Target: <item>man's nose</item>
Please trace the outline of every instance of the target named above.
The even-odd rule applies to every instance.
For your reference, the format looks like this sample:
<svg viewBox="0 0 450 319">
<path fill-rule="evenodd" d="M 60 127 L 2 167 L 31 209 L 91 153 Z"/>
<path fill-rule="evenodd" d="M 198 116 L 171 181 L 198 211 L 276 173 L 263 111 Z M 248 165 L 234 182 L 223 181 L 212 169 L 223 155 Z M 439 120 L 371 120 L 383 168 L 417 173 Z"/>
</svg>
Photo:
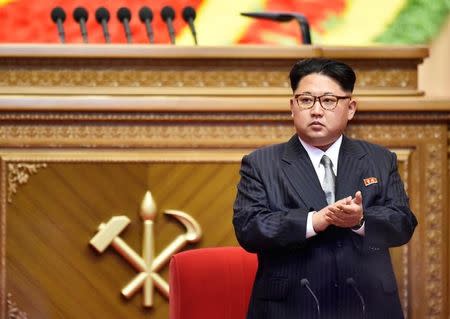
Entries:
<svg viewBox="0 0 450 319">
<path fill-rule="evenodd" d="M 320 104 L 319 99 L 316 99 L 313 105 L 310 110 L 311 110 L 311 114 L 314 114 L 323 115 L 323 110 Z"/>
</svg>

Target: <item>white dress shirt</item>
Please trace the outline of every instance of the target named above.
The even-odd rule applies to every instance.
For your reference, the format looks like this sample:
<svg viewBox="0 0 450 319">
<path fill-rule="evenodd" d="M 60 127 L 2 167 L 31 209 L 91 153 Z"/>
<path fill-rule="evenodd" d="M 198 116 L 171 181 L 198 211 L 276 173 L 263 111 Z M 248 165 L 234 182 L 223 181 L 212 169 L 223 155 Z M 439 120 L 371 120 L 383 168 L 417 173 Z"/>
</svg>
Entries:
<svg viewBox="0 0 450 319">
<path fill-rule="evenodd" d="M 342 135 L 325 151 L 308 144 L 299 137 L 301 143 L 307 152 L 310 159 L 312 163 L 319 180 L 322 186 L 325 174 L 325 168 L 320 162 L 323 156 L 323 155 L 327 155 L 330 159 L 332 163 L 332 168 L 336 177 L 337 175 L 338 165 L 338 161 L 339 153 L 342 142 Z M 312 211 L 308 213 L 307 221 L 306 234 L 306 238 L 309 238 L 317 234 L 314 230 L 312 222 L 312 215 L 317 211 Z M 359 229 L 353 231 L 361 236 L 365 236 L 365 227 L 364 223 Z"/>
</svg>

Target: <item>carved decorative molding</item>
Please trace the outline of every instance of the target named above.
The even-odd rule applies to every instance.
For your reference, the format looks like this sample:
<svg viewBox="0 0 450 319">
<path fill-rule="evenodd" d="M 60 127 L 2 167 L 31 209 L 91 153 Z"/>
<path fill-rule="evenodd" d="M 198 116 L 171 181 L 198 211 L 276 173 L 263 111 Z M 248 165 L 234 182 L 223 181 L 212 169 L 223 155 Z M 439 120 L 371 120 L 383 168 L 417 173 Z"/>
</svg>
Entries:
<svg viewBox="0 0 450 319">
<path fill-rule="evenodd" d="M 412 70 L 407 70 L 395 69 L 387 71 L 375 70 L 371 70 L 365 71 L 359 70 L 357 74 L 357 78 L 356 87 L 361 88 L 408 88 L 412 89 L 417 88 L 417 73 L 414 69 Z"/>
<path fill-rule="evenodd" d="M 285 71 L 247 71 L 225 70 L 216 71 L 210 70 L 199 71 L 195 70 L 169 70 L 165 71 L 145 70 L 105 70 L 93 71 L 85 69 L 77 70 L 68 69 L 64 70 L 20 70 L 0 70 L 0 86 L 7 87 L 96 87 L 101 88 L 114 87 L 131 87 L 135 88 L 164 87 L 180 88 L 185 87 L 210 88 L 214 87 L 263 88 L 289 88 L 289 83 Z M 402 89 L 417 89 L 417 75 L 415 70 L 359 70 L 356 86 L 359 89 L 377 88 Z"/>
<path fill-rule="evenodd" d="M 426 141 L 425 145 L 425 158 L 424 162 L 425 172 L 426 193 L 424 203 L 420 206 L 426 208 L 425 221 L 426 237 L 424 249 L 425 255 L 425 291 L 424 296 L 427 301 L 425 304 L 427 318 L 442 318 L 443 309 L 443 293 L 447 288 L 443 286 L 444 258 L 442 252 L 444 248 L 443 243 L 442 222 L 445 211 L 445 207 L 443 201 L 444 190 L 442 185 L 443 175 L 448 173 L 443 171 L 441 159 L 442 153 L 446 145 L 442 142 L 447 136 L 447 132 L 438 125 L 400 125 L 396 126 L 380 125 L 369 125 L 365 126 L 353 126 L 349 131 L 350 137 L 357 137 L 361 139 L 378 141 L 401 140 L 413 143 L 418 140 Z"/>
<path fill-rule="evenodd" d="M 118 147 L 149 147 L 153 148 L 164 147 L 190 148 L 195 147 L 215 147 L 219 148 L 236 147 L 254 147 L 287 140 L 294 132 L 291 121 L 284 123 L 277 122 L 263 126 L 249 123 L 238 126 L 236 125 L 231 126 L 223 123 L 198 125 L 192 123 L 188 124 L 180 124 L 164 125 L 160 124 L 150 125 L 145 124 L 112 126 L 106 125 L 47 125 L 31 126 L 11 125 L 5 124 L 0 127 L 0 144 L 19 147 L 32 146 L 63 147 L 70 147 L 74 146 L 87 148 Z M 391 126 L 387 129 L 382 125 L 351 125 L 348 130 L 350 137 L 363 136 L 370 140 L 387 141 L 391 139 L 403 139 L 407 140 L 412 136 L 419 138 L 442 138 L 442 133 L 429 125 L 413 125 Z"/>
<path fill-rule="evenodd" d="M 40 87 L 67 88 L 75 87 L 86 88 L 122 88 L 130 87 L 140 88 L 144 91 L 149 88 L 239 88 L 289 88 L 289 82 L 287 76 L 287 71 L 301 56 L 300 52 L 297 57 L 279 59 L 255 58 L 235 58 L 219 56 L 205 59 L 191 58 L 184 56 L 175 59 L 159 58 L 155 57 L 127 59 L 117 57 L 113 59 L 80 57 L 75 56 L 71 58 L 32 58 L 28 57 L 12 58 L 4 57 L 0 59 L 0 86 L 5 88 L 24 87 L 32 91 Z M 404 90 L 417 91 L 417 65 L 421 59 L 368 59 L 362 56 L 358 59 L 343 58 L 355 68 L 357 75 L 356 90 L 373 89 L 385 89 L 387 96 L 394 90 Z"/>
<path fill-rule="evenodd" d="M 2 125 L 0 129 L 0 144 L 5 145 L 18 146 L 45 145 L 49 147 L 63 147 L 74 146 L 87 148 L 106 147 L 177 147 L 181 148 L 204 147 L 217 147 L 221 148 L 232 147 L 253 147 L 257 145 L 263 145 L 275 141 L 285 141 L 295 132 L 291 123 L 287 125 L 276 124 L 271 126 L 251 125 L 234 126 L 219 124 L 196 125 L 191 123 L 186 125 L 181 124 L 165 125 L 123 125 L 119 126 L 87 125 L 74 125 L 34 126 Z"/>
<path fill-rule="evenodd" d="M 443 310 L 443 298 L 448 296 L 441 294 L 448 287 L 443 287 L 441 278 L 443 272 L 441 260 L 443 260 L 442 249 L 442 222 L 445 209 L 443 202 L 442 178 L 444 173 L 440 162 L 443 149 L 443 144 L 427 144 L 425 171 L 426 193 L 427 202 L 424 207 L 427 207 L 427 214 L 425 214 L 426 232 L 426 239 L 424 249 L 428 266 L 426 269 L 426 277 L 427 279 L 425 287 L 426 298 L 428 301 L 426 314 L 428 318 L 441 318 L 441 314 Z"/>
<path fill-rule="evenodd" d="M 447 132 L 447 138 L 448 152 L 449 158 L 450 156 L 450 127 L 449 125 Z M 449 162 L 449 168 L 450 166 L 450 160 Z M 449 171 L 450 173 L 450 170 Z"/>
<path fill-rule="evenodd" d="M 9 293 L 7 295 L 7 319 L 28 319 L 28 316 L 26 312 L 20 310 L 17 305 L 12 299 L 12 295 L 13 294 Z"/>
<path fill-rule="evenodd" d="M 194 121 L 226 122 L 247 121 L 270 121 L 268 122 L 284 121 L 292 123 L 292 120 L 288 106 L 286 106 L 286 111 L 277 113 L 235 113 L 215 113 L 207 112 L 171 113 L 167 112 L 149 113 L 141 112 L 127 113 L 123 112 L 119 113 L 104 113 L 100 112 L 94 113 L 70 112 L 53 112 L 49 114 L 46 112 L 38 113 L 40 112 L 0 112 L 0 120 L 8 121 L 100 121 L 117 121 L 121 122 L 138 121 L 156 121 L 161 122 Z"/>
<path fill-rule="evenodd" d="M 227 70 L 215 71 L 209 70 L 202 71 L 194 70 L 181 72 L 182 70 L 129 70 L 101 70 L 97 71 L 87 70 L 77 70 L 67 69 L 65 70 L 35 70 L 31 73 L 26 70 L 6 70 L 0 73 L 0 86 L 11 87 L 11 86 L 26 87 L 125 87 L 140 87 L 144 88 L 153 87 L 173 87 L 177 88 L 184 87 L 280 87 L 285 88 L 289 87 L 285 71 L 281 72 L 273 71 L 268 71 L 263 73 L 259 71 L 245 71 Z M 402 79 L 403 82 L 409 79 Z"/>
<path fill-rule="evenodd" d="M 30 175 L 36 174 L 39 169 L 48 166 L 44 163 L 38 164 L 34 163 L 30 164 L 31 163 L 8 163 L 8 202 L 11 203 L 13 195 L 17 192 L 18 186 L 25 184 L 28 182 Z"/>
<path fill-rule="evenodd" d="M 259 121 L 292 123 L 292 119 L 287 105 L 285 111 L 267 113 L 257 112 L 234 113 L 228 112 L 188 112 L 184 113 L 180 112 L 176 113 L 170 112 L 122 112 L 118 113 L 104 112 L 55 112 L 50 113 L 46 112 L 17 112 L 13 111 L 9 112 L 0 112 L 0 121 L 41 121 L 45 122 L 82 121 L 103 121 L 126 122 L 169 122 L 192 121 L 215 122 L 254 122 Z M 445 122 L 450 120 L 450 112 L 376 112 L 358 111 L 354 119 L 351 124 L 356 124 L 360 121 L 379 122 L 395 122 L 402 121 L 420 122 L 440 121 Z"/>
<path fill-rule="evenodd" d="M 450 112 L 366 112 L 358 111 L 355 116 L 353 122 L 363 121 L 383 123 L 389 122 L 390 123 L 395 123 L 400 121 L 405 122 L 428 122 L 439 121 L 443 123 L 450 121 Z"/>
<path fill-rule="evenodd" d="M 75 150 L 77 151 L 66 150 L 63 152 L 59 152 L 44 150 L 34 150 L 26 153 L 18 151 L 10 150 L 2 152 L 1 157 L 4 163 L 15 162 L 40 163 L 44 162 L 48 165 L 51 163 L 152 163 L 240 163 L 243 156 L 250 153 L 253 149 L 238 148 L 240 149 L 226 149 L 218 151 L 217 149 L 186 149 L 168 149 L 122 150 L 118 149 L 114 150 Z"/>
<path fill-rule="evenodd" d="M 399 293 L 402 304 L 403 312 L 406 319 L 408 318 L 409 304 L 409 271 L 408 267 L 409 263 L 409 248 L 410 244 L 406 244 L 401 247 L 401 249 L 402 289 Z M 405 190 L 408 192 L 409 180 L 409 172 L 410 156 L 413 150 L 409 149 L 405 150 L 402 149 L 401 151 L 393 150 L 397 155 L 398 161 L 403 163 L 403 170 L 400 172 L 402 180 L 403 181 Z"/>
<path fill-rule="evenodd" d="M 423 140 L 428 139 L 432 139 L 438 142 L 440 142 L 442 138 L 446 133 L 443 132 L 439 125 L 425 124 L 397 125 L 393 126 L 387 124 L 371 125 L 350 125 L 347 132 L 348 135 L 353 138 L 357 138 L 365 140 L 372 140 L 388 142 L 390 140 L 398 140 L 411 141 L 411 144 L 414 144 L 413 139 Z"/>
<path fill-rule="evenodd" d="M 113 126 L 105 125 L 47 125 L 31 126 L 11 125 L 5 124 L 0 127 L 0 144 L 18 147 L 32 146 L 63 147 L 70 147 L 74 146 L 87 148 L 118 147 L 149 147 L 153 148 L 164 147 L 188 148 L 195 147 L 215 147 L 219 148 L 236 147 L 254 147 L 287 140 L 294 132 L 291 121 L 268 123 L 264 126 L 248 123 L 239 126 L 235 125 L 231 126 L 224 123 L 209 123 L 202 125 L 178 123 L 167 125 L 160 124 L 148 125 L 142 124 Z M 442 138 L 442 133 L 429 125 L 410 124 L 412 125 L 391 126 L 387 130 L 385 125 L 351 125 L 348 130 L 348 134 L 352 137 L 359 137 L 364 136 L 371 140 L 387 141 L 395 138 L 407 140 L 412 136 L 419 138 Z"/>
</svg>

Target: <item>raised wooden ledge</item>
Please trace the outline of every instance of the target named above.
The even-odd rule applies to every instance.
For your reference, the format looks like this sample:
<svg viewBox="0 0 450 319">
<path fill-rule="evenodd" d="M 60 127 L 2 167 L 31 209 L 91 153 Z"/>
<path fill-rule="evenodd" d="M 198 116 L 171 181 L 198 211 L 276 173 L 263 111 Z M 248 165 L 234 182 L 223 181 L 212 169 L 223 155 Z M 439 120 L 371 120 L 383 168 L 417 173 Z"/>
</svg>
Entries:
<svg viewBox="0 0 450 319">
<path fill-rule="evenodd" d="M 419 96 L 423 94 L 418 88 L 417 79 L 417 67 L 428 54 L 428 48 L 421 46 L 346 47 L 318 46 L 286 46 L 282 47 L 246 45 L 217 47 L 205 47 L 154 45 L 113 45 L 99 44 L 95 45 L 75 44 L 67 45 L 23 44 L 12 45 L 2 44 L 0 48 L 0 96 L 10 95 L 51 96 L 122 96 L 171 96 L 278 97 L 286 97 L 289 93 L 288 73 L 294 63 L 302 58 L 315 57 L 337 58 L 351 65 L 357 73 L 356 94 L 363 96 Z"/>
<path fill-rule="evenodd" d="M 280 112 L 287 112 L 289 108 L 289 97 L 218 97 L 210 96 L 196 97 L 188 96 L 184 97 L 176 96 L 148 96 L 144 97 L 134 96 L 109 97 L 101 96 L 45 96 L 41 97 L 31 96 L 0 96 L 0 120 L 2 113 L 7 112 L 108 112 L 165 112 L 169 113 L 188 112 L 220 113 L 224 112 L 239 113 L 259 112 L 263 113 Z M 418 97 L 357 97 L 359 112 L 450 112 L 450 98 Z"/>
<path fill-rule="evenodd" d="M 279 47 L 260 45 L 244 45 L 224 47 L 212 46 L 187 46 L 149 45 L 137 44 L 133 45 L 107 44 L 69 44 L 65 45 L 45 44 L 0 44 L 0 57 L 12 57 L 19 58 L 24 57 L 33 58 L 51 57 L 70 58 L 161 58 L 167 59 L 192 58 L 197 59 L 211 58 L 232 59 L 236 58 L 257 59 L 263 58 L 269 59 L 313 57 L 348 58 L 350 52 L 352 57 L 371 59 L 411 59 L 415 58 L 422 59 L 428 56 L 428 49 L 424 46 L 394 46 L 372 47 L 342 47 L 307 45 L 295 47 L 291 46 Z"/>
</svg>

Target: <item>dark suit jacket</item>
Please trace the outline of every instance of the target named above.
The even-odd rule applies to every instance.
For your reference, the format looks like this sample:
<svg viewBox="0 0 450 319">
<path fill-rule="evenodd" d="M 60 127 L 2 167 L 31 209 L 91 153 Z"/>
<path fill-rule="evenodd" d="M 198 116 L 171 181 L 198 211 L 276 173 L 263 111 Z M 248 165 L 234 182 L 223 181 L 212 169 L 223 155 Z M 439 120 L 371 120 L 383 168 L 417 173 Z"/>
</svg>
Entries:
<svg viewBox="0 0 450 319">
<path fill-rule="evenodd" d="M 349 229 L 332 226 L 313 237 L 306 239 L 307 212 L 318 211 L 327 205 L 325 195 L 307 153 L 296 135 L 286 143 L 271 146 L 257 150 L 243 158 L 237 197 L 235 202 L 233 222 L 238 241 L 248 251 L 257 253 L 259 263 L 248 313 L 248 319 L 281 319 L 317 318 L 317 309 L 313 298 L 306 288 L 301 286 L 301 279 L 306 278 L 319 299 L 322 314 L 321 318 L 362 318 L 362 306 L 359 297 L 347 282 L 348 278 L 353 278 L 365 301 L 366 318 L 403 318 L 388 247 L 403 245 L 409 241 L 417 224 L 416 218 L 410 210 L 407 196 L 397 170 L 396 156 L 387 149 L 373 144 L 344 137 L 339 154 L 336 184 L 336 200 L 355 194 L 359 189 L 362 193 L 365 221 L 365 236 L 360 236 Z M 377 183 L 365 186 L 364 178 L 376 177 Z"/>
</svg>

